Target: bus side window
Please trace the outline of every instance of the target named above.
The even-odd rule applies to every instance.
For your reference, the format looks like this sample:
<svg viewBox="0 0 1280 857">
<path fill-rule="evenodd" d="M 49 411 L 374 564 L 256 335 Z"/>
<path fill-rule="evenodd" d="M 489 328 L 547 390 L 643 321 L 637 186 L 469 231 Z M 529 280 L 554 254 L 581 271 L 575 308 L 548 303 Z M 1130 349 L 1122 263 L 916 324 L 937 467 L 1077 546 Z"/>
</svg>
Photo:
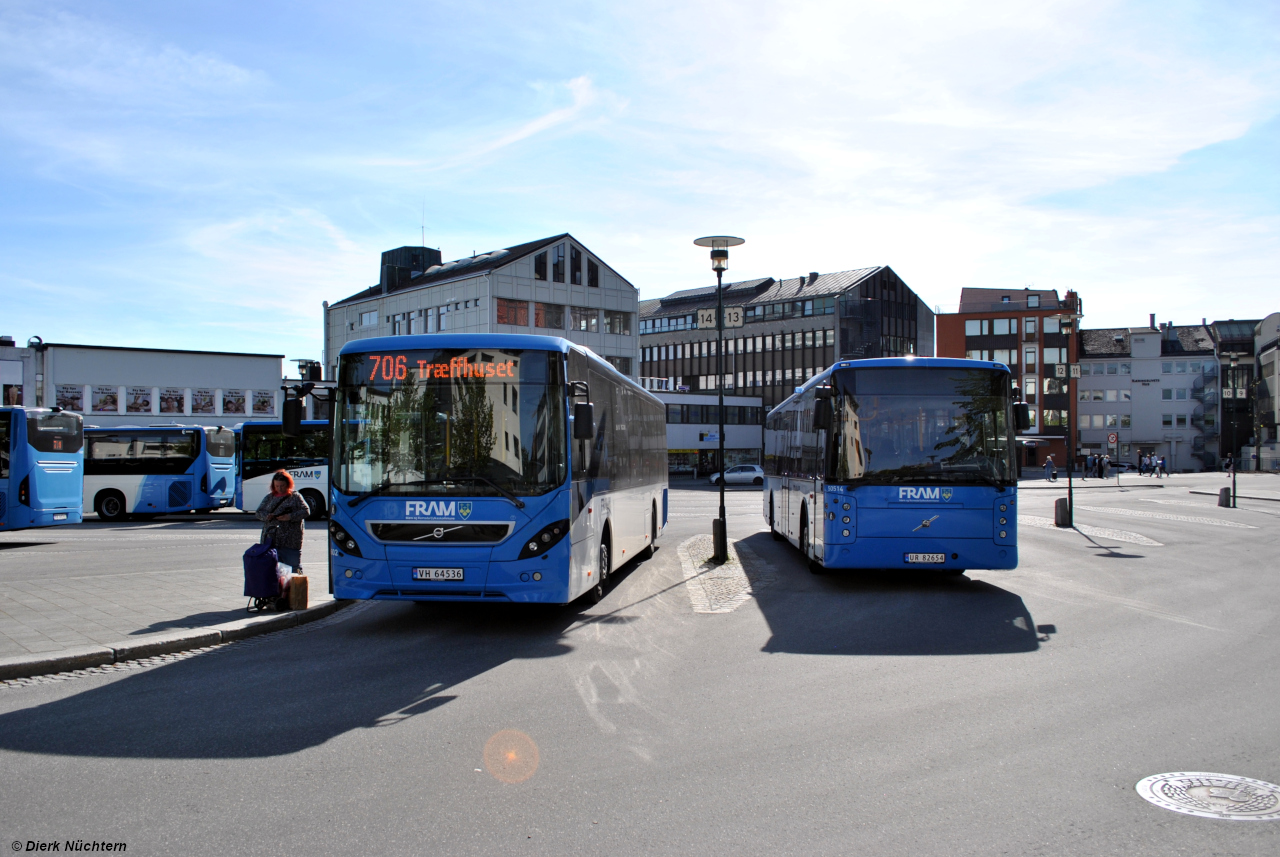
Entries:
<svg viewBox="0 0 1280 857">
<path fill-rule="evenodd" d="M 0 413 L 0 478 L 8 478 L 10 471 L 10 420 L 11 412 Z"/>
</svg>

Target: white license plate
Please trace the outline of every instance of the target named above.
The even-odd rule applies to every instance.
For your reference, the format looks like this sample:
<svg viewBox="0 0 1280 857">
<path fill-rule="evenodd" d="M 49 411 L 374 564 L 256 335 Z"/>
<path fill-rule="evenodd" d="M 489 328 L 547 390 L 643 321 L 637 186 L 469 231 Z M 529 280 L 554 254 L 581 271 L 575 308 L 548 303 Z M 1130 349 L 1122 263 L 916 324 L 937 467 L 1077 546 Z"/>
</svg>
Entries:
<svg viewBox="0 0 1280 857">
<path fill-rule="evenodd" d="M 460 581 L 464 580 L 464 570 L 461 568 L 412 568 L 412 575 L 415 580 L 442 581 Z"/>
<path fill-rule="evenodd" d="M 945 562 L 945 554 L 939 553 L 906 553 L 905 558 L 906 562 L 910 564 L 941 564 Z"/>
<path fill-rule="evenodd" d="M 55 521 L 60 521 L 67 520 L 68 516 L 66 513 L 56 513 L 51 517 Z"/>
</svg>

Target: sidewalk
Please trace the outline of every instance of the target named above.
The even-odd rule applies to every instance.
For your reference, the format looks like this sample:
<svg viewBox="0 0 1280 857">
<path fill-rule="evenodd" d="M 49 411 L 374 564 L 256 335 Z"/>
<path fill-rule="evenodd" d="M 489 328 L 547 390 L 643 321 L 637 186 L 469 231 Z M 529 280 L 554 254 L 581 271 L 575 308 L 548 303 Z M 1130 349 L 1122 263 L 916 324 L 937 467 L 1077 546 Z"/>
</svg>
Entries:
<svg viewBox="0 0 1280 857">
<path fill-rule="evenodd" d="M 285 628 L 326 616 L 342 605 L 329 595 L 323 556 L 327 546 L 323 525 L 308 530 L 303 556 L 312 558 L 308 574 L 310 607 L 304 611 L 248 615 L 243 590 L 242 551 L 256 540 L 258 525 L 240 514 L 218 513 L 201 518 L 183 517 L 142 524 L 98 524 L 0 533 L 0 680 L 89 667 L 203 647 Z"/>
</svg>

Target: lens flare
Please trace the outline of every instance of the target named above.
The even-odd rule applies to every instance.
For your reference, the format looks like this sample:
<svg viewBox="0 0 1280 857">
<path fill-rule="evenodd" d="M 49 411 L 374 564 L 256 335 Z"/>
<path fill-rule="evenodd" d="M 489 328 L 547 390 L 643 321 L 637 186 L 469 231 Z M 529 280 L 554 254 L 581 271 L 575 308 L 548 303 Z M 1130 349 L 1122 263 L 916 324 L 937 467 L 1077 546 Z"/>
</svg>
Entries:
<svg viewBox="0 0 1280 857">
<path fill-rule="evenodd" d="M 539 764 L 539 753 L 536 743 L 526 734 L 517 730 L 502 730 L 491 737 L 485 745 L 483 753 L 485 766 L 489 773 L 501 782 L 512 784 L 524 782 L 533 776 Z"/>
</svg>

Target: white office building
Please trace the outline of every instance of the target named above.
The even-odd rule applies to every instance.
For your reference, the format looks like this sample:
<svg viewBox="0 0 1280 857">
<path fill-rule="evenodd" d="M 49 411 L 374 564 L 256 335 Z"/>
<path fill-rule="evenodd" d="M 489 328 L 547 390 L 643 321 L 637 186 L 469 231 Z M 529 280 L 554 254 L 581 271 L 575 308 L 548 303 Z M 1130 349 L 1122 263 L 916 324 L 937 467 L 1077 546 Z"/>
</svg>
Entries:
<svg viewBox="0 0 1280 857">
<path fill-rule="evenodd" d="M 337 356 L 347 342 L 378 336 L 464 332 L 516 333 L 561 336 L 591 349 L 624 374 L 636 377 L 639 352 L 637 319 L 638 289 L 567 233 L 443 263 L 440 251 L 425 247 L 405 247 L 383 253 L 380 283 L 324 308 L 325 374 L 330 379 L 336 376 Z"/>
</svg>

